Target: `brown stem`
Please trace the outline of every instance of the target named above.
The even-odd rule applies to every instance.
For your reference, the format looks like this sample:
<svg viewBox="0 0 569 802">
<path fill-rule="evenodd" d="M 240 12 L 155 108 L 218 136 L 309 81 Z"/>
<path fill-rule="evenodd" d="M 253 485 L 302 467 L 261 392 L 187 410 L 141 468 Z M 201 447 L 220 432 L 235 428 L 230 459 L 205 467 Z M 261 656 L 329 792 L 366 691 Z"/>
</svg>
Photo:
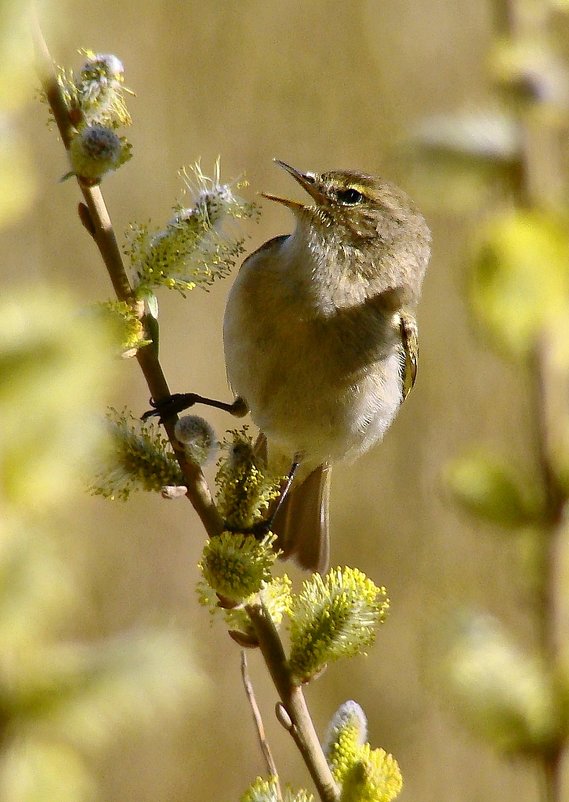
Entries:
<svg viewBox="0 0 569 802">
<path fill-rule="evenodd" d="M 291 725 L 288 729 L 300 752 L 315 784 L 322 802 L 338 802 L 339 792 L 326 759 L 307 707 L 301 688 L 292 682 L 280 636 L 269 614 L 261 604 L 250 604 L 246 609 L 254 627 L 260 647 L 283 706 L 290 717 Z"/>
<path fill-rule="evenodd" d="M 265 732 L 261 714 L 256 699 L 253 686 L 249 674 L 246 654 L 243 650 L 241 653 L 241 671 L 244 688 L 251 709 L 259 743 L 265 760 L 269 776 L 274 777 L 277 782 L 277 794 L 278 800 L 282 800 L 282 794 L 278 780 L 278 772 Z"/>
<path fill-rule="evenodd" d="M 137 302 L 129 282 L 108 211 L 99 187 L 86 185 L 78 179 L 88 211 L 89 230 L 96 243 L 106 267 L 118 300 L 126 301 L 142 315 L 143 309 Z M 186 460 L 182 452 L 178 449 L 174 432 L 175 416 L 165 422 L 165 428 L 185 478 L 187 496 L 198 514 L 209 536 L 218 534 L 223 530 L 223 524 L 200 466 Z M 74 130 L 62 92 L 58 83 L 54 64 L 38 24 L 34 19 L 33 32 L 38 73 L 65 147 L 69 147 Z M 138 350 L 137 358 L 148 385 L 152 398 L 158 402 L 171 394 L 156 353 L 151 345 Z M 83 211 L 82 222 L 87 223 L 87 216 Z"/>
<path fill-rule="evenodd" d="M 540 618 L 542 642 L 542 648 L 548 664 L 552 664 L 558 653 L 557 609 L 556 590 L 559 579 L 557 575 L 558 561 L 558 546 L 564 527 L 565 493 L 559 482 L 551 455 L 551 449 L 556 436 L 553 416 L 557 408 L 551 397 L 555 391 L 555 377 L 551 370 L 551 359 L 549 338 L 545 333 L 534 353 L 531 367 L 534 384 L 534 409 L 536 452 L 544 495 L 545 523 L 541 585 L 541 602 Z"/>
<path fill-rule="evenodd" d="M 323 802 L 337 802 L 339 793 L 321 747 L 301 689 L 292 682 L 280 638 L 270 617 L 261 605 L 256 604 L 246 607 L 257 635 L 262 653 L 282 702 L 291 722 L 289 730 L 305 761 Z M 78 180 L 89 213 L 81 209 L 81 220 L 96 242 L 108 272 L 117 297 L 137 308 L 137 302 L 127 276 L 109 215 L 99 186 L 88 186 Z M 164 425 L 185 477 L 188 497 L 196 510 L 210 536 L 221 533 L 223 523 L 215 506 L 207 483 L 199 466 L 187 461 L 177 447 L 174 431 L 176 415 L 164 420 Z M 39 75 L 65 147 L 68 148 L 74 132 L 65 101 L 56 79 L 55 68 L 38 24 L 34 20 L 34 38 Z M 137 358 L 154 401 L 158 402 L 171 394 L 155 351 L 151 345 L 138 350 Z M 143 309 L 137 309 L 141 317 Z"/>
<path fill-rule="evenodd" d="M 99 186 L 88 187 L 78 179 L 89 213 L 93 232 L 93 238 L 98 248 L 106 267 L 116 295 L 119 300 L 135 305 L 135 297 L 126 273 L 122 257 L 107 208 Z"/>
<path fill-rule="evenodd" d="M 37 72 L 66 150 L 68 149 L 75 130 L 70 119 L 66 103 L 56 79 L 56 68 L 42 33 L 37 15 L 32 12 L 31 17 L 31 25 L 36 67 Z"/>
<path fill-rule="evenodd" d="M 542 653 L 545 662 L 554 672 L 559 660 L 562 606 L 559 597 L 560 579 L 560 551 L 566 527 L 564 515 L 566 501 L 565 494 L 559 483 L 551 456 L 551 446 L 555 435 L 552 417 L 551 396 L 555 391 L 554 380 L 550 365 L 551 361 L 548 338 L 544 335 L 534 355 L 532 369 L 535 387 L 534 394 L 537 457 L 544 491 L 546 517 L 542 539 L 542 559 L 540 569 L 538 593 L 538 622 Z M 542 753 L 541 762 L 544 779 L 544 799 L 548 802 L 560 802 L 563 798 L 563 769 L 566 746 L 560 735 L 558 742 Z"/>
<path fill-rule="evenodd" d="M 565 531 L 564 512 L 567 495 L 559 483 L 551 450 L 557 437 L 555 415 L 558 410 L 558 384 L 567 382 L 567 375 L 559 376 L 552 367 L 550 335 L 546 330 L 534 352 L 531 370 L 534 387 L 534 412 L 537 461 L 544 493 L 545 519 L 543 524 L 537 613 L 541 650 L 544 660 L 554 674 L 559 663 L 560 607 L 559 553 Z M 560 144 L 566 136 L 567 122 L 561 114 L 556 117 L 538 112 L 539 97 L 535 97 L 533 106 L 521 113 L 523 180 L 521 201 L 533 208 L 558 210 L 566 192 L 566 176 Z M 513 43 L 526 47 L 529 39 L 547 47 L 550 38 L 551 6 L 538 0 L 499 0 L 498 4 L 502 26 L 500 32 L 509 36 Z M 562 802 L 563 768 L 566 744 L 560 734 L 556 743 L 545 747 L 539 756 L 544 780 L 544 798 L 549 802 Z"/>
<path fill-rule="evenodd" d="M 564 799 L 562 787 L 563 783 L 562 779 L 563 775 L 562 770 L 563 754 L 563 750 L 560 746 L 545 759 L 543 764 L 544 784 L 544 796 L 545 802 L 560 802 Z"/>
</svg>

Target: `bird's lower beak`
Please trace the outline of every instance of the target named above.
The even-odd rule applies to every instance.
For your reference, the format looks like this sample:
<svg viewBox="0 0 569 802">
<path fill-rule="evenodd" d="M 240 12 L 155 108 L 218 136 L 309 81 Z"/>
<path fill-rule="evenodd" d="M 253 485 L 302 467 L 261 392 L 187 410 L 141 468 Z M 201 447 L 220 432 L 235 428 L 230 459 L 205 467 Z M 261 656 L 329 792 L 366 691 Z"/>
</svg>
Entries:
<svg viewBox="0 0 569 802">
<path fill-rule="evenodd" d="M 278 159 L 274 159 L 275 163 L 289 173 L 314 200 L 319 204 L 325 201 L 326 196 L 318 190 L 312 173 L 303 173 L 284 162 Z M 266 198 L 283 204 L 292 209 L 300 209 L 304 208 L 304 204 L 267 193 L 260 193 Z"/>
</svg>

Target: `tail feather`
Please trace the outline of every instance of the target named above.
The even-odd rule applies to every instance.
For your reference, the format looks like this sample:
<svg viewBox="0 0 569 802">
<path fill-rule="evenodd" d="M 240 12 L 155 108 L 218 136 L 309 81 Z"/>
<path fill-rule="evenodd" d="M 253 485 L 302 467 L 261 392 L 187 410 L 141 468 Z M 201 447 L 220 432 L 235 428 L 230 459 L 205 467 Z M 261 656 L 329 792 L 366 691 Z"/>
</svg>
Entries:
<svg viewBox="0 0 569 802">
<path fill-rule="evenodd" d="M 272 523 L 272 529 L 277 536 L 277 548 L 281 550 L 282 559 L 293 558 L 302 568 L 323 573 L 327 570 L 329 562 L 329 505 L 331 466 L 326 463 L 318 466 L 302 480 L 295 478 Z M 267 437 L 260 431 L 254 447 L 255 453 L 266 463 L 277 463 L 280 470 L 285 469 L 286 459 L 281 455 L 273 455 L 269 461 Z"/>
<path fill-rule="evenodd" d="M 274 519 L 272 528 L 277 536 L 277 547 L 283 551 L 283 559 L 293 557 L 302 568 L 323 573 L 327 570 L 329 561 L 329 496 L 331 468 L 327 463 L 316 467 L 299 485 L 293 484 Z"/>
</svg>

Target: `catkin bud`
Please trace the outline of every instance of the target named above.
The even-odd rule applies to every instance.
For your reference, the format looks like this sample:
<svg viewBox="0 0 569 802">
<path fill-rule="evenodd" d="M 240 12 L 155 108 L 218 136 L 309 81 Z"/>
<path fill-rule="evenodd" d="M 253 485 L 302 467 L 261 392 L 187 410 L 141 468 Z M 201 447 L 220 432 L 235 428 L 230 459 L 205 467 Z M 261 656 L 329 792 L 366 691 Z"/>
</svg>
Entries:
<svg viewBox="0 0 569 802">
<path fill-rule="evenodd" d="M 90 182 L 98 182 L 104 174 L 119 167 L 122 156 L 122 143 L 119 137 L 109 128 L 99 125 L 94 125 L 83 128 L 73 139 L 69 151 L 73 171 L 77 176 Z"/>
<path fill-rule="evenodd" d="M 358 703 L 352 700 L 348 700 L 339 707 L 330 721 L 323 747 L 328 759 L 330 758 L 330 754 L 341 739 L 348 740 L 353 744 L 354 748 L 362 746 L 367 737 L 367 720 L 364 711 Z"/>
<path fill-rule="evenodd" d="M 201 417 L 193 415 L 187 415 L 181 417 L 176 423 L 174 432 L 177 440 L 183 445 L 185 453 L 188 459 L 203 467 L 206 464 L 213 458 L 217 446 L 217 442 L 214 430 L 208 422 Z"/>
<path fill-rule="evenodd" d="M 122 82 L 124 78 L 124 66 L 120 59 L 112 54 L 92 54 L 83 65 L 80 72 L 80 77 L 82 81 L 92 81 L 96 79 L 100 81 L 115 82 Z"/>
</svg>

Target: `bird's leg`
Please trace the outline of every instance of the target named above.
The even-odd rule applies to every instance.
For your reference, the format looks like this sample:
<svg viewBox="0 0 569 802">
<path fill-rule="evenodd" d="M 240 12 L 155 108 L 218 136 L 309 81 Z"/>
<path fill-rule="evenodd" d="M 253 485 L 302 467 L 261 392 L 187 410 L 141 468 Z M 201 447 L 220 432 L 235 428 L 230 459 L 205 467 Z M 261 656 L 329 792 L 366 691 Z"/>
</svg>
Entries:
<svg viewBox="0 0 569 802">
<path fill-rule="evenodd" d="M 300 463 L 296 456 L 295 457 L 288 474 L 283 484 L 279 495 L 274 506 L 270 511 L 268 518 L 268 522 L 271 526 L 274 520 L 290 490 L 291 486 Z"/>
<path fill-rule="evenodd" d="M 141 419 L 145 421 L 154 416 L 158 417 L 160 422 L 173 416 L 198 403 L 207 405 L 228 412 L 237 417 L 243 417 L 249 412 L 248 407 L 245 401 L 240 397 L 236 397 L 232 403 L 223 402 L 198 395 L 194 393 L 178 393 L 169 396 L 156 403 L 152 398 L 150 402 L 152 409 L 148 410 L 143 414 Z"/>
<path fill-rule="evenodd" d="M 296 473 L 300 464 L 301 463 L 296 455 L 286 478 L 282 485 L 279 495 L 269 512 L 266 518 L 254 525 L 251 529 L 252 533 L 257 537 L 263 537 L 271 530 L 273 523 L 289 492 Z"/>
</svg>

